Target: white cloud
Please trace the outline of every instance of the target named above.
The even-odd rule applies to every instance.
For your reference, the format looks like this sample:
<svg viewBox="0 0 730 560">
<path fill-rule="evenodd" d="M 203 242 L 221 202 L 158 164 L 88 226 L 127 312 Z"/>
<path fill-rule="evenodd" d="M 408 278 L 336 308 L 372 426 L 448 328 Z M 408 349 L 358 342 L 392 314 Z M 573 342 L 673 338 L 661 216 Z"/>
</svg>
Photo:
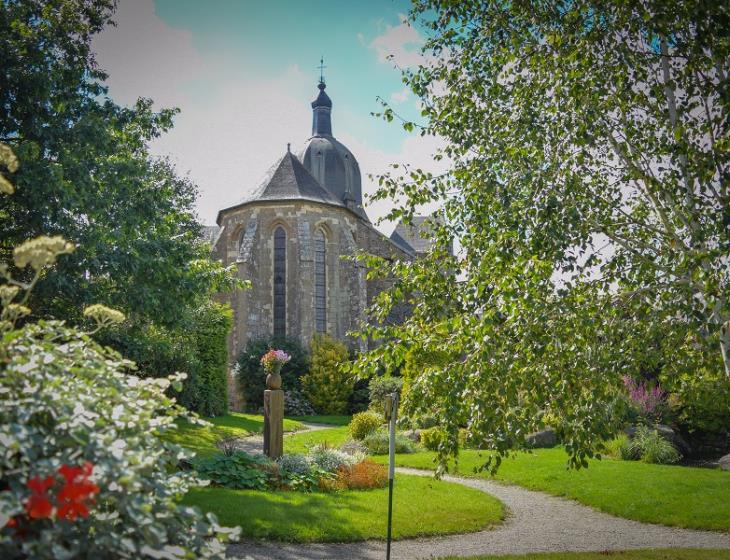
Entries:
<svg viewBox="0 0 730 560">
<path fill-rule="evenodd" d="M 148 97 L 154 99 L 158 108 L 183 105 L 188 98 L 182 93 L 182 87 L 200 75 L 206 67 L 205 62 L 193 45 L 192 35 L 188 30 L 172 28 L 156 15 L 153 0 L 124 0 L 119 3 L 114 18 L 118 26 L 110 26 L 94 38 L 93 45 L 100 67 L 109 73 L 109 93 L 120 103 L 130 105 L 139 97 Z"/>
<path fill-rule="evenodd" d="M 401 14 L 400 18 L 402 23 L 396 26 L 386 25 L 383 33 L 377 36 L 370 42 L 369 47 L 375 50 L 378 60 L 383 63 L 392 62 L 401 67 L 414 66 L 423 63 L 424 58 L 420 50 L 425 41 L 422 35 L 406 21 L 405 16 Z"/>
<path fill-rule="evenodd" d="M 399 104 L 407 101 L 410 96 L 410 89 L 407 87 L 402 90 L 391 94 L 390 98 L 393 103 Z"/>
<path fill-rule="evenodd" d="M 157 107 L 178 106 L 181 110 L 171 131 L 153 142 L 152 151 L 160 155 L 169 155 L 180 173 L 188 175 L 199 187 L 198 213 L 204 223 L 213 224 L 219 210 L 236 203 L 256 188 L 270 166 L 285 153 L 287 141 L 292 143 L 292 151 L 297 152 L 309 135 L 311 124 L 310 100 L 316 92 L 310 79 L 296 66 L 290 66 L 283 75 L 265 80 L 246 72 L 231 72 L 231 64 L 204 56 L 196 50 L 189 31 L 172 28 L 154 14 L 153 0 L 125 0 L 120 3 L 116 19 L 118 26 L 104 31 L 94 42 L 98 62 L 110 75 L 110 94 L 120 103 L 131 104 L 140 96 L 153 97 Z M 388 151 L 365 143 L 354 134 L 336 129 L 337 137 L 351 149 L 361 165 L 364 194 L 373 194 L 378 184 L 368 179 L 368 172 L 376 175 L 387 171 L 390 163 L 407 163 L 437 172 L 444 167 L 444 162 L 434 163 L 431 156 L 440 143 L 437 139 L 413 135 L 407 138 L 398 150 Z M 413 45 L 416 37 L 403 26 L 388 28 L 382 40 L 376 39 L 372 42 L 383 47 L 394 37 L 405 37 L 407 46 Z M 386 214 L 394 202 L 381 201 L 365 207 L 373 221 Z M 190 95 L 186 93 L 197 89 L 206 95 Z M 406 90 L 393 95 L 406 97 Z M 383 229 L 392 229 L 395 224 L 386 224 Z"/>
</svg>

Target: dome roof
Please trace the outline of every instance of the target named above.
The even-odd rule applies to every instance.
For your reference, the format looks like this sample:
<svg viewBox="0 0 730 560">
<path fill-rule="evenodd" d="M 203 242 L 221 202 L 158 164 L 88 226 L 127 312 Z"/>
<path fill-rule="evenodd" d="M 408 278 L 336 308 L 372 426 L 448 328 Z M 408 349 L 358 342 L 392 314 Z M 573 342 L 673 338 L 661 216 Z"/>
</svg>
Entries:
<svg viewBox="0 0 730 560">
<path fill-rule="evenodd" d="M 307 140 L 304 147 L 299 156 L 300 161 L 316 180 L 335 197 L 360 216 L 368 219 L 362 207 L 362 198 L 361 175 L 358 162 L 350 150 L 331 135 L 316 135 Z"/>
<path fill-rule="evenodd" d="M 316 99 L 312 102 L 313 116 L 312 136 L 308 139 L 299 155 L 300 161 L 316 180 L 338 200 L 361 217 L 367 220 L 367 216 L 362 206 L 362 196 L 361 175 L 359 165 L 352 152 L 332 136 L 331 119 L 332 101 L 325 92 L 326 84 L 321 80 L 318 85 L 319 93 Z"/>
</svg>

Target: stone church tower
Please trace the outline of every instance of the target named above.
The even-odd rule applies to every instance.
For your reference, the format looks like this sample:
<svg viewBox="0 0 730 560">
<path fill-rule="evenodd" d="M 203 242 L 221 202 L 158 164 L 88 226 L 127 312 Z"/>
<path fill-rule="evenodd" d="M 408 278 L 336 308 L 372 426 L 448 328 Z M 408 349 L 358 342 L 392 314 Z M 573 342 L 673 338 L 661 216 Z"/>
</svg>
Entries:
<svg viewBox="0 0 730 560">
<path fill-rule="evenodd" d="M 374 228 L 363 207 L 360 167 L 353 153 L 334 137 L 332 131 L 332 102 L 327 94 L 325 82 L 320 80 L 318 95 L 312 103 L 313 116 L 312 133 L 297 156 L 288 149 L 271 168 L 262 184 L 248 198 L 233 206 L 220 211 L 217 218 L 218 228 L 213 234 L 214 255 L 227 266 L 235 263 L 240 278 L 250 280 L 253 288 L 226 295 L 234 312 L 234 324 L 229 345 L 231 357 L 244 349 L 248 340 L 273 336 L 292 337 L 306 346 L 314 333 L 323 332 L 354 346 L 347 333 L 358 328 L 373 297 L 384 288 L 383 282 L 367 281 L 365 269 L 358 263 L 342 258 L 363 251 L 390 259 L 413 259 L 417 255 L 401 231 L 390 239 Z"/>
</svg>

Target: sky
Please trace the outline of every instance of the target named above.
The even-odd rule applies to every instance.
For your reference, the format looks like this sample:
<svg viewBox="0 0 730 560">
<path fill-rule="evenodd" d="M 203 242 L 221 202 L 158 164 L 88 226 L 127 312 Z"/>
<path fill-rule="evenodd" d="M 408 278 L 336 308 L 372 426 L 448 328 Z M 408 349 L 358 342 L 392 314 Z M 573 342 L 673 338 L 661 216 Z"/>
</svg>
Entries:
<svg viewBox="0 0 730 560">
<path fill-rule="evenodd" d="M 180 174 L 190 177 L 201 190 L 196 211 L 205 225 L 215 224 L 217 212 L 243 199 L 258 186 L 267 171 L 284 153 L 289 141 L 295 154 L 311 133 L 311 101 L 316 97 L 320 58 L 324 57 L 324 76 L 332 103 L 333 134 L 353 152 L 361 165 L 364 195 L 374 192 L 376 183 L 366 175 L 385 172 L 390 163 L 406 163 L 434 171 L 440 171 L 430 157 L 438 146 L 438 140 L 405 132 L 397 123 L 387 123 L 370 114 L 381 109 L 376 98 L 386 99 L 404 118 L 418 118 L 418 102 L 402 82 L 400 68 L 410 67 L 422 60 L 419 48 L 424 38 L 419 30 L 403 22 L 410 3 L 403 0 L 371 0 L 364 2 L 326 0 L 292 1 L 208 0 L 120 0 L 113 25 L 96 36 L 93 45 L 98 65 L 109 74 L 109 95 L 119 104 L 130 105 L 139 97 L 153 98 L 156 108 L 179 107 L 173 130 L 152 143 L 153 154 L 170 156 Z M 373 221 L 385 214 L 392 203 L 384 201 L 369 205 L 365 207 Z M 394 225 L 386 223 L 380 228 L 388 234 Z"/>
</svg>

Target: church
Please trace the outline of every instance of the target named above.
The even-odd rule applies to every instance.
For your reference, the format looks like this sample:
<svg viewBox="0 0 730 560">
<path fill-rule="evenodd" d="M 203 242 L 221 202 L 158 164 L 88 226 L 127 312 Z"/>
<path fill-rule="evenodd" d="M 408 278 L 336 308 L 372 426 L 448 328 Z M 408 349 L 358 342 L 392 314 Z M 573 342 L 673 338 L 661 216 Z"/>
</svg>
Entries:
<svg viewBox="0 0 730 560">
<path fill-rule="evenodd" d="M 288 145 L 285 153 L 270 169 L 261 185 L 249 196 L 233 206 L 219 210 L 216 227 L 210 232 L 214 256 L 226 266 L 235 265 L 239 278 L 250 281 L 253 288 L 225 295 L 234 312 L 234 322 L 229 342 L 230 356 L 236 356 L 244 349 L 248 341 L 272 336 L 292 338 L 307 347 L 314 333 L 326 333 L 347 343 L 351 348 L 363 350 L 363 346 L 347 336 L 348 332 L 358 329 L 373 298 L 386 287 L 387 280 L 367 280 L 364 265 L 348 258 L 361 251 L 389 259 L 411 260 L 428 249 L 428 241 L 419 235 L 425 220 L 420 217 L 413 226 L 399 225 L 389 238 L 373 226 L 363 206 L 361 172 L 355 155 L 333 136 L 332 102 L 326 91 L 324 80 L 320 79 L 317 98 L 312 102 L 312 134 L 295 154 Z"/>
</svg>

